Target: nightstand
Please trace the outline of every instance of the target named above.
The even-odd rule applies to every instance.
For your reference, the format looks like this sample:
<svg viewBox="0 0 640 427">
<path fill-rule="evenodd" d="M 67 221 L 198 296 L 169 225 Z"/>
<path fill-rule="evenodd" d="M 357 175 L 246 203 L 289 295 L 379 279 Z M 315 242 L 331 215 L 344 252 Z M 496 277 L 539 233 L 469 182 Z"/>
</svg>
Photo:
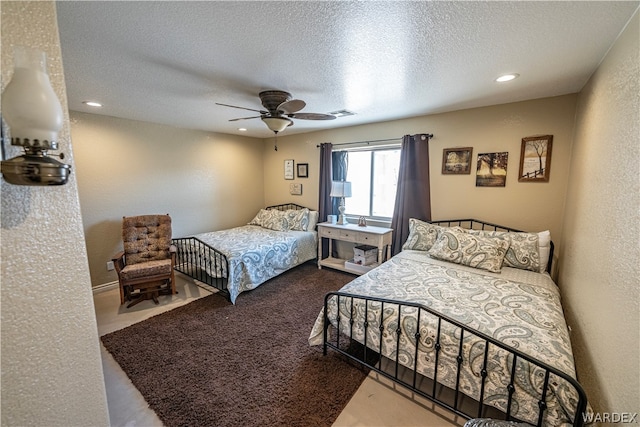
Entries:
<svg viewBox="0 0 640 427">
<path fill-rule="evenodd" d="M 318 232 L 318 268 L 327 267 L 356 274 L 361 274 L 377 266 L 391 257 L 392 229 L 384 227 L 370 226 L 361 227 L 355 224 L 338 225 L 326 222 L 317 224 Z M 378 248 L 377 262 L 370 265 L 351 268 L 345 266 L 345 259 L 331 257 L 332 249 L 332 240 L 336 240 L 374 246 Z M 323 238 L 329 239 L 329 257 L 322 259 L 322 244 Z"/>
</svg>

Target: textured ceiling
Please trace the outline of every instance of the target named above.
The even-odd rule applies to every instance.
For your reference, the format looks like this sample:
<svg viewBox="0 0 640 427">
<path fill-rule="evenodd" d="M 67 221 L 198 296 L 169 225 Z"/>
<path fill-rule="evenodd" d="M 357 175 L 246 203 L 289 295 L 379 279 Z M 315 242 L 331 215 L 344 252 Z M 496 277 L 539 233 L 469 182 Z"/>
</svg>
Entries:
<svg viewBox="0 0 640 427">
<path fill-rule="evenodd" d="M 357 114 L 330 121 L 295 120 L 283 135 L 415 116 L 577 92 L 583 87 L 640 3 L 636 1 L 573 2 L 563 1 L 470 2 L 260 1 L 165 2 L 161 1 L 126 2 L 58 1 L 57 8 L 68 97 L 69 109 L 189 128 L 236 134 L 240 125 L 249 129 L 244 135 L 266 138 L 273 135 L 260 119 L 229 122 L 232 118 L 255 116 L 253 112 L 216 105 L 222 103 L 261 110 L 258 92 L 268 89 L 285 90 L 308 103 L 302 112 L 326 113 L 346 109 Z M 520 78 L 500 85 L 493 79 L 507 72 L 520 73 Z M 104 108 L 96 110 L 82 104 L 86 100 L 102 101 Z"/>
</svg>

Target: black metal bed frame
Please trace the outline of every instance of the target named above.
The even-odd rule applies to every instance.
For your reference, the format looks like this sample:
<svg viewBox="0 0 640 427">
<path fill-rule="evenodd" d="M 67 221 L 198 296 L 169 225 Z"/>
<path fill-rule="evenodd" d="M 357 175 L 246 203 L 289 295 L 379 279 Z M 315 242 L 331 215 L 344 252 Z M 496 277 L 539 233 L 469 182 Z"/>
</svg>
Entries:
<svg viewBox="0 0 640 427">
<path fill-rule="evenodd" d="M 227 288 L 227 277 L 215 277 L 208 274 L 207 271 L 223 271 L 228 272 L 228 259 L 223 253 L 205 243 L 196 237 L 172 238 L 172 244 L 177 247 L 176 263 L 175 270 L 192 278 L 217 289 L 219 294 L 229 299 L 230 295 Z M 291 203 L 285 204 L 275 205 L 266 207 L 265 209 L 274 209 L 283 211 L 292 209 L 297 211 L 306 207 Z"/>
<path fill-rule="evenodd" d="M 544 380 L 538 402 L 538 417 L 537 426 L 542 426 L 546 407 L 546 399 L 549 388 L 550 376 L 554 375 L 564 380 L 574 388 L 578 397 L 576 402 L 573 425 L 579 427 L 584 424 L 583 416 L 587 407 L 586 395 L 582 387 L 574 378 L 487 335 L 479 332 L 424 305 L 408 302 L 351 294 L 337 291 L 329 293 L 325 296 L 324 309 L 324 340 L 323 351 L 326 356 L 329 348 L 403 386 L 415 393 L 467 419 L 486 417 L 488 413 L 493 418 L 520 421 L 513 418 L 511 414 L 514 394 L 517 361 L 521 359 L 541 369 L 544 373 Z M 400 327 L 395 331 L 396 335 L 395 357 L 382 357 L 382 334 L 385 321 L 384 304 L 391 304 L 398 307 L 396 324 L 400 326 L 403 307 L 410 307 L 417 311 L 417 325 L 413 343 L 414 361 L 418 360 L 420 333 L 420 320 L 422 312 L 426 312 L 438 319 L 435 348 L 434 378 L 424 378 L 413 368 L 407 368 L 400 363 L 400 358 L 403 348 L 400 338 L 401 332 Z M 488 356 L 490 346 L 506 351 L 507 363 L 511 365 L 509 382 L 506 388 L 508 399 L 505 413 L 483 403 L 486 380 L 489 375 Z M 476 401 L 464 395 L 460 388 L 461 367 L 463 362 L 463 339 L 468 333 L 484 342 L 484 357 L 479 379 L 480 399 Z M 437 383 L 440 346 L 442 328 L 446 323 L 460 329 L 460 343 L 456 360 L 456 385 L 454 390 Z M 380 307 L 380 343 L 367 343 L 367 330 L 369 322 L 354 319 L 353 303 L 354 299 L 364 303 L 365 319 L 369 319 L 368 315 L 370 304 L 374 303 Z M 332 298 L 337 298 L 337 307 L 340 308 L 340 298 L 350 299 L 351 303 L 348 331 L 340 331 L 340 309 L 337 313 L 335 333 L 329 334 L 328 302 Z M 514 229 L 473 219 L 434 221 L 431 223 L 462 226 L 499 231 L 520 231 Z M 357 327 L 363 330 L 365 343 L 359 343 L 353 339 L 353 330 Z M 550 272 L 553 255 L 552 245 L 547 268 Z M 422 379 L 426 380 L 428 390 L 417 384 Z M 353 351 L 355 343 L 360 351 Z M 341 343 L 341 337 L 348 342 Z"/>
</svg>

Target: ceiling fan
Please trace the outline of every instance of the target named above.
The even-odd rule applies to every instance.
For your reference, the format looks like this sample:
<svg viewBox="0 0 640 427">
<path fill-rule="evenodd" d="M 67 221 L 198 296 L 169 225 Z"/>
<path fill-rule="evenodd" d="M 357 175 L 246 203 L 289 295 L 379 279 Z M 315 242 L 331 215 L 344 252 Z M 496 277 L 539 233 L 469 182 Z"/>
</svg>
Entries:
<svg viewBox="0 0 640 427">
<path fill-rule="evenodd" d="M 229 121 L 235 121 L 259 118 L 276 134 L 293 125 L 292 119 L 315 120 L 332 120 L 337 117 L 331 114 L 311 113 L 298 112 L 307 105 L 303 100 L 293 99 L 291 94 L 285 91 L 275 90 L 267 90 L 259 93 L 259 97 L 265 110 L 260 110 L 219 103 L 215 103 L 218 105 L 252 111 L 260 113 L 259 116 L 244 117 L 232 119 Z"/>
</svg>

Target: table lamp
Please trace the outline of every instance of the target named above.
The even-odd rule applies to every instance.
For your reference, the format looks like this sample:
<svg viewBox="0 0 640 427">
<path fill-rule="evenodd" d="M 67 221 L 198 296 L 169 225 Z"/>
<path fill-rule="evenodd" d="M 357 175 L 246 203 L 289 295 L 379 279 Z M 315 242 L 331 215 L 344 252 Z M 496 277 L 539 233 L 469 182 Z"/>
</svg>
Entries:
<svg viewBox="0 0 640 427">
<path fill-rule="evenodd" d="M 342 225 L 349 224 L 344 214 L 345 210 L 345 197 L 351 197 L 351 182 L 345 181 L 332 181 L 332 186 L 330 194 L 330 197 L 340 198 L 339 211 L 339 216 L 337 224 Z"/>
</svg>

